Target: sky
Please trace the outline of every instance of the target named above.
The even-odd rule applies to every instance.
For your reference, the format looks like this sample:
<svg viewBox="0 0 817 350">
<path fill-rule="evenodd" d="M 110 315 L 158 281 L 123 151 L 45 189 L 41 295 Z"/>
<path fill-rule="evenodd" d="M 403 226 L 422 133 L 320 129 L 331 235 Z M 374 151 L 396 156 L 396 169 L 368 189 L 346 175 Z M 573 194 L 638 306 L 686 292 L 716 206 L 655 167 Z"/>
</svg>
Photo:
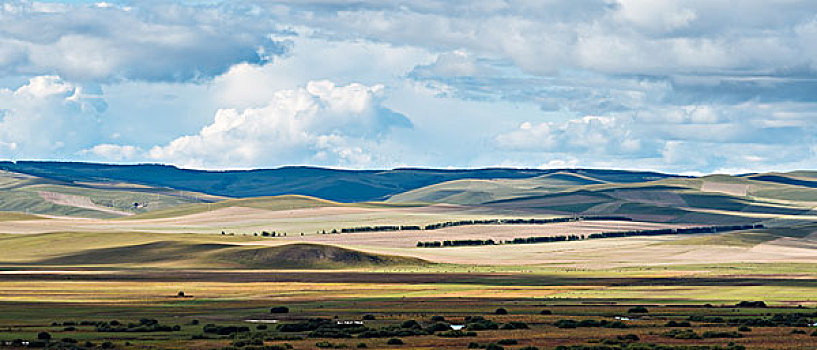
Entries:
<svg viewBox="0 0 817 350">
<path fill-rule="evenodd" d="M 84 161 L 115 163 L 163 163 L 199 169 L 240 169 L 303 165 L 359 169 L 407 167 L 468 168 L 482 167 L 638 169 L 687 174 L 759 172 L 817 168 L 817 2 L 790 0 L 675 0 L 467 0 L 137 1 L 2 1 L 0 7 L 0 159 Z"/>
</svg>

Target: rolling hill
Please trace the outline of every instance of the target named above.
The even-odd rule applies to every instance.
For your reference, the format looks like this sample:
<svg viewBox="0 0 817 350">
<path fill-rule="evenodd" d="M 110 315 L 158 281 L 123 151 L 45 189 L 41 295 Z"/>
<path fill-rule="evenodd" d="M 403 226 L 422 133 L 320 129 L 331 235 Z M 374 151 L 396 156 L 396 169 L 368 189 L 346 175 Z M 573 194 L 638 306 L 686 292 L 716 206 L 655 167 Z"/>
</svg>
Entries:
<svg viewBox="0 0 817 350">
<path fill-rule="evenodd" d="M 135 165 L 115 165 L 91 163 L 18 161 L 14 162 L 0 162 L 0 170 L 31 175 L 45 180 L 72 183 L 104 183 L 108 182 L 138 184 L 153 187 L 207 193 L 212 195 L 239 198 L 296 194 L 343 202 L 355 202 L 384 200 L 391 196 L 414 189 L 447 181 L 466 179 L 522 179 L 557 173 L 571 173 L 609 182 L 630 183 L 661 179 L 676 176 L 661 173 L 612 170 L 571 169 L 567 170 L 549 169 L 514 169 L 502 168 L 446 170 L 440 169 L 418 169 L 410 168 L 387 170 L 345 170 L 309 167 L 285 167 L 274 169 L 215 171 L 181 169 L 173 166 L 145 164 Z"/>
<path fill-rule="evenodd" d="M 10 212 L 57 216 L 71 216 L 93 218 L 114 218 L 170 208 L 185 204 L 221 201 L 222 197 L 212 196 L 198 193 L 177 191 L 172 189 L 122 183 L 71 182 L 0 170 L 0 212 Z"/>
</svg>

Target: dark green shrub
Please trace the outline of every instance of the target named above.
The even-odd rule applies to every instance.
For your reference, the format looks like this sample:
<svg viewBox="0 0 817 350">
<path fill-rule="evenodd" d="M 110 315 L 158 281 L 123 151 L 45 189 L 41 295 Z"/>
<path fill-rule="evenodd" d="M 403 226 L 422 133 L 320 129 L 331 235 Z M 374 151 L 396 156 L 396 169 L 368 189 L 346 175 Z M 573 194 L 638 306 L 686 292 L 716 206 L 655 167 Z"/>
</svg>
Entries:
<svg viewBox="0 0 817 350">
<path fill-rule="evenodd" d="M 736 307 L 755 308 L 766 308 L 767 306 L 764 301 L 741 301 L 735 305 Z"/>
<path fill-rule="evenodd" d="M 753 330 L 750 327 L 746 326 L 740 326 L 738 329 L 738 331 L 743 332 L 750 332 Z"/>
<path fill-rule="evenodd" d="M 550 310 L 542 310 L 541 312 L 540 310 L 540 315 L 552 315 L 552 311 Z"/>
<path fill-rule="evenodd" d="M 375 316 L 370 314 L 367 314 L 362 317 L 363 320 L 375 320 Z"/>
<path fill-rule="evenodd" d="M 703 339 L 704 338 L 739 338 L 743 337 L 743 335 L 737 332 L 731 331 L 707 331 L 702 334 Z"/>
<path fill-rule="evenodd" d="M 579 323 L 580 322 L 578 322 L 574 320 L 559 320 L 554 323 L 554 327 L 555 326 L 559 328 L 577 328 Z"/>
<path fill-rule="evenodd" d="M 673 331 L 666 332 L 662 334 L 664 336 L 676 339 L 699 339 L 701 338 L 698 334 L 691 330 L 671 330 Z"/>
<path fill-rule="evenodd" d="M 50 340 L 51 338 L 51 337 L 50 333 L 46 332 L 39 332 L 37 335 L 37 339 L 42 340 Z"/>
<path fill-rule="evenodd" d="M 450 324 L 443 322 L 437 322 L 427 327 L 426 326 L 426 331 L 430 332 L 430 333 L 446 331 L 451 330 L 451 328 Z"/>
<path fill-rule="evenodd" d="M 433 316 L 431 318 L 432 323 L 433 322 L 446 322 L 445 317 L 437 315 Z"/>
<path fill-rule="evenodd" d="M 506 330 L 525 329 L 529 329 L 529 327 L 527 323 L 518 321 L 513 321 L 502 325 L 501 329 Z"/>
<path fill-rule="evenodd" d="M 389 345 L 403 345 L 404 343 L 401 339 L 397 338 L 392 338 L 387 341 L 388 346 Z"/>
<path fill-rule="evenodd" d="M 508 313 L 507 309 L 503 308 L 499 308 L 495 310 L 494 314 L 499 315 L 507 315 Z"/>
<path fill-rule="evenodd" d="M 284 306 L 280 306 L 276 307 L 272 307 L 270 310 L 270 313 L 282 314 L 289 313 L 289 308 Z"/>
<path fill-rule="evenodd" d="M 443 337 L 451 338 L 466 337 L 473 337 L 477 336 L 477 332 L 471 331 L 453 330 L 449 330 L 451 331 L 442 332 L 437 334 L 438 336 Z"/>
<path fill-rule="evenodd" d="M 420 324 L 415 320 L 405 320 L 407 321 L 403 321 L 400 326 L 402 328 L 412 328 L 416 329 L 418 328 L 422 328 Z"/>
<path fill-rule="evenodd" d="M 515 339 L 503 339 L 496 342 L 500 345 L 517 345 L 518 343 L 519 342 Z"/>
<path fill-rule="evenodd" d="M 628 310 L 628 313 L 648 313 L 648 309 L 646 307 L 642 306 L 635 306 L 637 307 L 633 307 Z"/>
</svg>

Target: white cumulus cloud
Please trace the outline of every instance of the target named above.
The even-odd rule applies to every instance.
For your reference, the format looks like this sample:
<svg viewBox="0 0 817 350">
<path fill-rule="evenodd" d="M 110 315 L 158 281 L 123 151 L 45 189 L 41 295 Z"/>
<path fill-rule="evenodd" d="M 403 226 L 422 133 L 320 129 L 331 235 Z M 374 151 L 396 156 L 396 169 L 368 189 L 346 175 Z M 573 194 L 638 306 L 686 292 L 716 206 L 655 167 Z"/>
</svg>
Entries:
<svg viewBox="0 0 817 350">
<path fill-rule="evenodd" d="M 212 123 L 202 128 L 198 134 L 179 137 L 166 145 L 154 147 L 147 152 L 151 159 L 195 167 L 218 166 L 250 166 L 269 163 L 312 163 L 335 164 L 358 167 L 367 165 L 376 155 L 367 151 L 367 147 L 381 139 L 395 127 L 411 127 L 410 121 L 404 116 L 382 106 L 383 86 L 379 85 L 368 86 L 354 83 L 340 87 L 328 81 L 311 81 L 304 88 L 277 91 L 265 107 L 240 110 L 234 109 L 221 109 L 215 115 Z"/>
</svg>

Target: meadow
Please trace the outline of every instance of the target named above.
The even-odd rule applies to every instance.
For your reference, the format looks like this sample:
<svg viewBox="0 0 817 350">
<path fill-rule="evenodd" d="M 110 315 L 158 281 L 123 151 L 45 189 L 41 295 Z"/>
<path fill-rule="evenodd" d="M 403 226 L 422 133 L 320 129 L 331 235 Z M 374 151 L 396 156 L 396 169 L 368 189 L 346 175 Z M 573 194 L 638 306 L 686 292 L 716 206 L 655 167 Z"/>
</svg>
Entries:
<svg viewBox="0 0 817 350">
<path fill-rule="evenodd" d="M 667 349 L 813 349 L 817 341 L 817 226 L 811 208 L 817 205 L 815 191 L 780 182 L 763 182 L 752 177 L 662 178 L 652 181 L 622 179 L 622 175 L 555 174 L 520 179 L 456 180 L 412 189 L 383 201 L 339 202 L 301 195 L 242 198 L 226 198 L 137 184 L 72 183 L 16 174 L 1 176 L 6 207 L 37 209 L 0 212 L 0 348 L 109 349 L 322 349 L 331 348 L 420 349 Z M 670 234 L 508 244 L 512 240 L 529 237 L 588 236 L 593 234 L 667 229 Z M 490 240 L 498 244 L 422 249 L 418 241 Z M 671 235 L 672 230 L 723 225 L 752 225 L 753 229 Z M 810 174 L 793 174 L 790 181 L 801 181 Z"/>
</svg>

